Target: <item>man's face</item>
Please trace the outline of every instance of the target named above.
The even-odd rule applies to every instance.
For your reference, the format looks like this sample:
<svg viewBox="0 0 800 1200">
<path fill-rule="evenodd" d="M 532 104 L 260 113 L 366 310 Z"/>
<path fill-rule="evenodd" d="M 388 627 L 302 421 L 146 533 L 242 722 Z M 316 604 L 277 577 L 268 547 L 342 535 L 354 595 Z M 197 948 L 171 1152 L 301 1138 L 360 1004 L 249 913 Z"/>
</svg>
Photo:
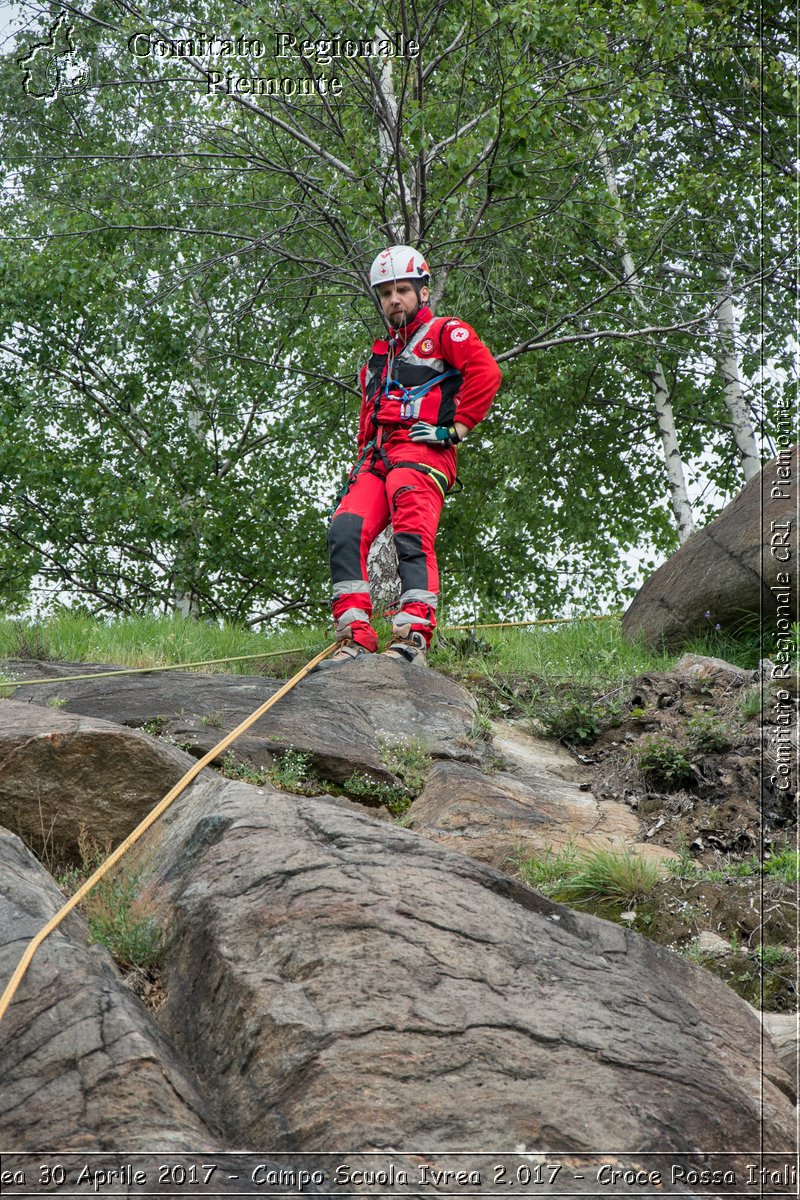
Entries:
<svg viewBox="0 0 800 1200">
<path fill-rule="evenodd" d="M 429 289 L 425 286 L 421 287 L 419 298 L 413 283 L 409 280 L 382 282 L 377 289 L 382 309 L 386 317 L 394 327 L 398 328 L 412 321 L 421 303 L 427 303 L 429 296 Z"/>
</svg>

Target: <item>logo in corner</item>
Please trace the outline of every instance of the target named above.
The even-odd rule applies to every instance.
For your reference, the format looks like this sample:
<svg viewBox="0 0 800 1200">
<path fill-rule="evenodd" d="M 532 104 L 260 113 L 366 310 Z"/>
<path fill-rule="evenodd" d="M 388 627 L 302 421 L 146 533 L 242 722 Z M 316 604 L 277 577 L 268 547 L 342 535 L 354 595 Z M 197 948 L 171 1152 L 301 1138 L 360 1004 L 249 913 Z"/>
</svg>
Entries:
<svg viewBox="0 0 800 1200">
<path fill-rule="evenodd" d="M 89 81 L 89 69 L 87 64 L 76 57 L 76 48 L 73 36 L 75 27 L 68 22 L 67 13 L 62 11 L 50 27 L 47 39 L 35 44 L 16 60 L 23 75 L 22 81 L 23 89 L 29 96 L 39 99 L 52 99 L 59 95 L 74 93 L 84 90 Z"/>
</svg>

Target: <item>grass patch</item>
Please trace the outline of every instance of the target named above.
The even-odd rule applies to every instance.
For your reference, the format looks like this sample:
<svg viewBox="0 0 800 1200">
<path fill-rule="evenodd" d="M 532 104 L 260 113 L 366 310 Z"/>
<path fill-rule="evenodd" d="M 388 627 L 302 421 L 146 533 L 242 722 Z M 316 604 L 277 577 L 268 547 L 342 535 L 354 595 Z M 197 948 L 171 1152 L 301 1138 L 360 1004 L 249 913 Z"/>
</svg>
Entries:
<svg viewBox="0 0 800 1200">
<path fill-rule="evenodd" d="M 760 875 L 775 879 L 787 884 L 796 884 L 798 880 L 798 869 L 800 861 L 800 852 L 794 848 L 786 847 L 777 850 L 769 857 L 762 861 L 754 854 L 740 860 L 726 863 L 723 868 L 703 868 L 694 861 L 685 843 L 679 849 L 677 859 L 668 860 L 665 865 L 669 874 L 679 879 L 695 881 L 720 882 L 730 878 L 739 879 L 756 877 Z"/>
<path fill-rule="evenodd" d="M 620 682 L 646 672 L 669 670 L 680 655 L 657 654 L 636 643 L 622 638 L 619 631 L 620 617 L 612 617 L 604 620 L 574 620 L 558 625 L 496 630 L 478 630 L 466 645 L 469 652 L 451 646 L 449 634 L 445 631 L 442 640 L 435 642 L 429 660 L 432 665 L 464 678 L 513 676 L 536 677 L 548 687 L 566 681 L 579 685 Z"/>
<path fill-rule="evenodd" d="M 138 898 L 140 879 L 138 874 L 118 868 L 115 872 L 99 881 L 81 903 L 80 908 L 89 925 L 92 941 L 104 945 L 123 969 L 135 969 L 150 972 L 158 968 L 164 949 L 164 931 Z M 57 882 L 68 898 L 101 866 L 110 851 L 109 847 L 101 847 L 82 830 L 79 842 L 80 866 L 67 868 L 56 876 Z"/>
<path fill-rule="evenodd" d="M 269 633 L 255 632 L 234 624 L 207 624 L 175 616 L 131 617 L 105 621 L 72 610 L 60 610 L 45 621 L 37 622 L 6 619 L 0 620 L 0 658 L 57 660 L 142 667 L 184 663 L 249 654 L 299 651 L 300 666 L 332 640 L 331 630 L 322 622 L 314 626 L 289 627 Z M 263 665 L 254 660 L 228 663 L 207 669 L 230 673 L 257 674 Z M 285 665 L 281 658 L 264 660 L 263 669 L 279 674 Z"/>
<path fill-rule="evenodd" d="M 174 616 L 142 616 L 100 620 L 82 612 L 61 608 L 45 620 L 0 619 L 0 658 L 56 660 L 143 667 L 184 663 L 247 654 L 278 652 L 293 656 L 288 663 L 280 658 L 260 664 L 255 660 L 207 668 L 232 673 L 254 674 L 262 671 L 281 676 L 301 665 L 332 640 L 331 628 L 325 617 L 315 624 L 287 625 L 278 630 L 256 632 L 236 624 L 198 622 Z M 601 620 L 571 620 L 559 625 L 483 630 L 443 631 L 429 654 L 430 665 L 468 683 L 476 680 L 494 684 L 499 694 L 510 678 L 537 680 L 539 706 L 523 705 L 515 715 L 538 717 L 567 684 L 574 692 L 573 698 L 557 701 L 563 707 L 586 703 L 586 697 L 648 672 L 669 670 L 681 654 L 657 653 L 621 637 L 619 616 Z M 714 633 L 688 643 L 685 650 L 721 656 L 740 666 L 757 666 L 758 656 L 749 633 L 739 642 L 730 634 Z M 576 731 L 592 727 L 585 714 L 575 713 L 576 742 L 588 740 Z"/>
<path fill-rule="evenodd" d="M 614 911 L 618 913 L 632 907 L 650 894 L 662 877 L 661 869 L 651 861 L 629 851 L 618 852 L 602 848 L 583 851 L 568 848 L 560 854 L 547 853 L 518 864 L 521 875 L 530 884 L 554 899 L 576 908 L 587 909 L 605 916 Z"/>
</svg>

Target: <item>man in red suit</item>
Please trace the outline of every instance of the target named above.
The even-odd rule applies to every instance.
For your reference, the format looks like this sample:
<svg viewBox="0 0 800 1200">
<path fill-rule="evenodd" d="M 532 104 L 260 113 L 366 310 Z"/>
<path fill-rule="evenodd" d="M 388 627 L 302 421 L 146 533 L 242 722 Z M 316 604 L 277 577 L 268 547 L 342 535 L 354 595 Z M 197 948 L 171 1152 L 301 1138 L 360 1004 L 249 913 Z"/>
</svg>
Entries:
<svg viewBox="0 0 800 1200">
<path fill-rule="evenodd" d="M 362 399 L 358 436 L 358 459 L 331 522 L 328 539 L 333 590 L 332 610 L 340 645 L 333 657 L 342 660 L 377 651 L 366 565 L 368 552 L 374 540 L 391 520 L 402 589 L 399 610 L 394 618 L 392 643 L 387 654 L 422 666 L 435 628 L 439 581 L 434 545 L 443 502 L 456 477 L 456 447 L 486 415 L 502 379 L 493 356 L 469 325 L 455 317 L 435 317 L 428 306 L 430 273 L 423 256 L 411 246 L 392 246 L 378 255 L 371 266 L 370 279 L 390 328 L 373 345 L 371 356 L 360 372 Z"/>
</svg>

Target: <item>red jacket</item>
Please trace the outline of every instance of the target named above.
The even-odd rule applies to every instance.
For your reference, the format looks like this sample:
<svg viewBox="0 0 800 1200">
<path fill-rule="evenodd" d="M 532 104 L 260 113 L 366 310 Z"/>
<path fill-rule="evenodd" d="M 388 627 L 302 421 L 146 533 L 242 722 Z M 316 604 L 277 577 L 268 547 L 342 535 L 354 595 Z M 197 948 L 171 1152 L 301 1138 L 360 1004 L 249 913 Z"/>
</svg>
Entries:
<svg viewBox="0 0 800 1200">
<path fill-rule="evenodd" d="M 378 424 L 409 427 L 418 419 L 436 425 L 451 425 L 456 421 L 471 429 L 485 417 L 501 382 L 500 369 L 488 348 L 469 325 L 455 317 L 435 318 L 428 306 L 422 305 L 412 323 L 375 340 L 370 358 L 360 371 L 362 399 L 358 438 L 359 453 L 376 434 Z M 392 381 L 387 391 L 387 368 L 391 357 Z"/>
</svg>

